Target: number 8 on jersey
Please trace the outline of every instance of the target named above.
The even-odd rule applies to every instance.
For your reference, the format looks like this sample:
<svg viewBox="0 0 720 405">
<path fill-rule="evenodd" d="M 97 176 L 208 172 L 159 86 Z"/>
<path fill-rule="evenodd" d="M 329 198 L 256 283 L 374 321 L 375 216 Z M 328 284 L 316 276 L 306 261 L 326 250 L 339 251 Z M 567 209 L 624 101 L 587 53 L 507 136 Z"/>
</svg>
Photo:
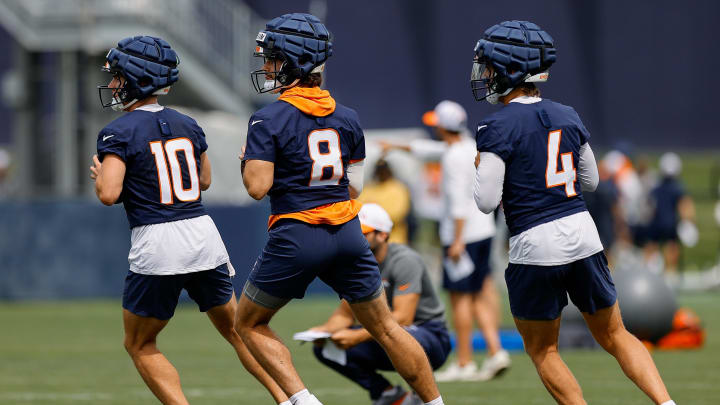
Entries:
<svg viewBox="0 0 720 405">
<path fill-rule="evenodd" d="M 310 156 L 313 161 L 309 186 L 338 185 L 343 175 L 343 170 L 342 155 L 339 136 L 336 130 L 332 129 L 319 129 L 311 132 L 308 136 L 308 148 Z M 324 176 L 327 167 L 331 170 L 331 176 Z"/>
</svg>

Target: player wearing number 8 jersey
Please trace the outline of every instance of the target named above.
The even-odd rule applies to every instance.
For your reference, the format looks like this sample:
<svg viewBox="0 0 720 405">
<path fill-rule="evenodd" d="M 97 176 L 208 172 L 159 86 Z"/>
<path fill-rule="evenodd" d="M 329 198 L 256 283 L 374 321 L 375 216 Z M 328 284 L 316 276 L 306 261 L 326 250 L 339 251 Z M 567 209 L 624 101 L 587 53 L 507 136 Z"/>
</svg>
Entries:
<svg viewBox="0 0 720 405">
<path fill-rule="evenodd" d="M 124 344 L 145 382 L 163 404 L 188 404 L 181 389 L 177 372 L 155 345 L 157 336 L 173 315 L 181 290 L 185 289 L 202 312 L 206 312 L 217 329 L 234 347 L 243 364 L 279 396 L 283 394 L 251 356 L 233 327 L 236 305 L 231 278 L 234 274 L 226 249 L 213 221 L 206 213 L 201 200 L 201 192 L 209 188 L 211 181 L 210 163 L 206 153 L 208 147 L 202 130 L 192 118 L 158 104 L 156 96 L 168 93 L 170 85 L 177 81 L 179 59 L 168 43 L 159 38 L 147 36 L 125 38 L 107 53 L 104 71 L 113 75 L 108 86 L 98 86 L 102 105 L 127 112 L 100 131 L 97 141 L 97 151 L 91 171 L 98 198 L 106 205 L 123 203 L 131 229 L 130 269 L 127 275 L 122 300 L 125 335 Z"/>
<path fill-rule="evenodd" d="M 673 404 L 654 364 L 645 347 L 624 329 L 616 299 L 616 293 L 597 231 L 582 199 L 582 190 L 594 191 L 598 182 L 598 171 L 589 142 L 590 135 L 575 111 L 570 107 L 542 98 L 534 82 L 546 81 L 556 57 L 553 39 L 535 24 L 524 21 L 507 21 L 489 28 L 477 43 L 471 78 L 471 86 L 476 100 L 485 99 L 493 104 L 501 101 L 504 107 L 479 123 L 476 136 L 478 153 L 476 159 L 477 170 L 474 188 L 475 201 L 483 212 L 492 212 L 502 200 L 510 235 L 510 263 L 505 274 L 512 313 L 525 345 L 545 386 L 559 404 L 585 404 L 581 390 L 574 377 L 558 355 L 557 344 L 561 310 L 566 305 L 568 296 L 581 311 L 595 339 L 617 359 L 626 375 L 657 404 Z"/>
<path fill-rule="evenodd" d="M 264 58 L 263 68 L 252 73 L 253 84 L 258 92 L 280 93 L 278 100 L 255 113 L 250 119 L 243 159 L 243 180 L 249 194 L 257 200 L 270 195 L 269 239 L 250 274 L 239 303 L 236 327 L 249 349 L 295 405 L 316 404 L 320 403 L 305 387 L 294 369 L 287 349 L 268 326 L 269 321 L 280 308 L 293 298 L 302 298 L 308 285 L 317 277 L 329 285 L 349 303 L 356 317 L 385 349 L 399 373 L 405 377 L 425 402 L 443 403 L 432 378 L 430 365 L 421 347 L 391 316 L 384 293 L 377 263 L 362 232 L 357 218 L 359 203 L 352 199 L 362 188 L 362 161 L 365 157 L 364 137 L 356 112 L 335 102 L 327 90 L 320 89 L 324 64 L 332 52 L 332 40 L 326 27 L 314 15 L 295 13 L 272 19 L 256 38 L 255 56 Z"/>
</svg>

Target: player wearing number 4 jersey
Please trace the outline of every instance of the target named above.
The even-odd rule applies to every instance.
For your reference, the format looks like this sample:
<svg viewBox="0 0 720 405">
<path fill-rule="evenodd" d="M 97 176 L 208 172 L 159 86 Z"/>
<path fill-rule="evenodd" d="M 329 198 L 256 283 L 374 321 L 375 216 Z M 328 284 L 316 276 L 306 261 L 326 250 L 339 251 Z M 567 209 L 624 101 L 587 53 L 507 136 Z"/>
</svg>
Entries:
<svg viewBox="0 0 720 405">
<path fill-rule="evenodd" d="M 97 151 L 91 171 L 98 197 L 104 205 L 123 203 L 131 229 L 130 270 L 127 275 L 122 300 L 125 335 L 124 344 L 143 380 L 163 404 L 188 404 L 181 389 L 178 373 L 156 346 L 156 337 L 172 317 L 182 289 L 198 304 L 200 311 L 205 312 L 218 330 L 233 346 L 244 365 L 274 393 L 283 394 L 247 351 L 233 326 L 236 305 L 231 278 L 234 274 L 226 249 L 213 222 L 206 213 L 201 201 L 201 192 L 209 188 L 211 181 L 210 163 L 206 153 L 205 134 L 192 118 L 157 104 L 157 95 L 166 94 L 178 77 L 178 56 L 166 41 L 156 37 L 140 36 L 123 39 L 107 53 L 104 71 L 113 75 L 108 86 L 98 86 L 102 105 L 127 112 L 101 130 L 97 142 Z"/>
<path fill-rule="evenodd" d="M 236 327 L 251 352 L 280 386 L 294 405 L 315 405 L 320 403 L 305 387 L 293 367 L 288 350 L 268 326 L 269 321 L 278 310 L 293 298 L 302 298 L 309 283 L 318 277 L 330 286 L 349 303 L 354 314 L 387 352 L 397 371 L 408 381 L 423 400 L 434 405 L 442 403 L 424 349 L 392 317 L 385 298 L 377 263 L 362 232 L 357 217 L 359 205 L 353 198 L 362 188 L 362 162 L 365 157 L 364 137 L 356 112 L 335 102 L 328 91 L 320 89 L 324 64 L 332 52 L 332 40 L 326 27 L 313 15 L 296 13 L 281 16 L 270 21 L 256 39 L 255 56 L 264 58 L 263 68 L 252 73 L 253 83 L 258 92 L 280 93 L 278 100 L 255 113 L 250 119 L 243 161 L 243 181 L 250 195 L 257 199 L 270 195 L 269 239 L 250 274 L 239 303 Z"/>
<path fill-rule="evenodd" d="M 650 355 L 642 344 L 624 329 L 616 299 L 616 293 L 597 231 L 582 199 L 582 190 L 594 191 L 598 181 L 597 166 L 588 142 L 590 135 L 573 108 L 541 98 L 534 82 L 547 81 L 549 68 L 557 58 L 552 38 L 535 24 L 524 21 L 507 21 L 489 28 L 477 43 L 470 84 L 476 100 L 485 99 L 493 104 L 501 101 L 505 107 L 479 123 L 477 130 L 477 169 L 474 191 L 476 203 L 483 212 L 490 213 L 502 201 L 510 234 L 510 263 L 505 274 L 512 313 L 526 349 L 548 391 L 560 404 L 585 404 L 578 382 L 558 355 L 557 344 L 561 309 L 567 305 L 567 295 L 580 310 L 597 342 L 616 358 L 626 375 L 657 404 L 673 405 Z"/>
</svg>

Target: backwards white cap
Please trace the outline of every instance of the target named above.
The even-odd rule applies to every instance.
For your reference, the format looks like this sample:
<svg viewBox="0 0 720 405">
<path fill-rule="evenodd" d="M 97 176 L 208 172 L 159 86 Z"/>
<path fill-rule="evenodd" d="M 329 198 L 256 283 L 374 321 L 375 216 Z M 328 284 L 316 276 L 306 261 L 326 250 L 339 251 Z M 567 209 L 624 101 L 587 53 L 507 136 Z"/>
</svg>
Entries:
<svg viewBox="0 0 720 405">
<path fill-rule="evenodd" d="M 467 120 L 467 114 L 464 108 L 458 103 L 449 100 L 445 100 L 436 105 L 434 110 L 426 112 L 422 117 L 423 123 L 428 126 L 434 127 L 436 126 L 454 132 L 461 132 L 466 128 Z"/>
<path fill-rule="evenodd" d="M 663 175 L 668 176 L 674 177 L 679 175 L 682 169 L 682 162 L 680 158 L 676 153 L 672 152 L 667 152 L 662 155 L 660 159 L 659 164 L 660 170 Z"/>
<path fill-rule="evenodd" d="M 389 233 L 393 227 L 393 223 L 389 215 L 380 205 L 373 203 L 368 203 L 363 205 L 358 215 L 359 221 L 360 221 L 363 234 L 375 231 L 385 232 Z"/>
</svg>

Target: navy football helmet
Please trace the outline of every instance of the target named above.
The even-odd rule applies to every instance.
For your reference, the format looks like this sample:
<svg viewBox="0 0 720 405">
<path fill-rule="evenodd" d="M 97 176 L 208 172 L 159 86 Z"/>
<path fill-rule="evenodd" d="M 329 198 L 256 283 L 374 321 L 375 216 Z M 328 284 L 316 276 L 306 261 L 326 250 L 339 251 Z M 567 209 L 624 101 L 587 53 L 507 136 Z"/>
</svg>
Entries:
<svg viewBox="0 0 720 405">
<path fill-rule="evenodd" d="M 177 67 L 179 59 L 176 53 L 167 42 L 160 38 L 149 36 L 136 36 L 126 38 L 118 42 L 117 48 L 111 48 L 106 57 L 106 63 L 102 70 L 124 80 L 122 86 L 115 88 L 111 88 L 107 85 L 98 86 L 99 96 L 103 108 L 110 107 L 118 111 L 127 108 L 138 101 L 152 95 L 164 95 L 168 93 L 171 85 L 178 81 L 179 71 Z"/>
<path fill-rule="evenodd" d="M 496 104 L 500 96 L 506 95 L 516 86 L 524 82 L 546 82 L 549 76 L 548 69 L 556 60 L 556 51 L 552 37 L 535 24 L 527 21 L 506 21 L 491 27 L 485 31 L 482 38 L 477 43 L 474 50 L 474 57 L 470 83 L 473 95 L 477 101 L 485 99 L 492 104 Z M 487 69 L 491 66 L 492 70 Z"/>
<path fill-rule="evenodd" d="M 275 18 L 266 24 L 265 30 L 259 32 L 256 38 L 257 45 L 254 52 L 254 57 L 262 57 L 264 61 L 270 60 L 279 62 L 281 67 L 271 70 L 258 69 L 250 73 L 253 86 L 258 93 L 263 93 L 291 87 L 310 74 L 322 72 L 326 61 L 332 54 L 332 38 L 330 33 L 317 17 L 309 14 L 299 13 L 291 13 Z"/>
</svg>

